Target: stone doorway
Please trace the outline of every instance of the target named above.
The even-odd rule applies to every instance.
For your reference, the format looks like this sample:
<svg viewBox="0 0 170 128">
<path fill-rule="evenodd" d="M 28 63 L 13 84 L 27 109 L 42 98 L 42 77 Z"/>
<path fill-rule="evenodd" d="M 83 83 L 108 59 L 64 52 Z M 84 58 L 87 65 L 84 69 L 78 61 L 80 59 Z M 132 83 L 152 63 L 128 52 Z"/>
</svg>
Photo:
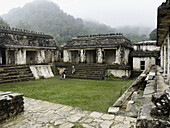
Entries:
<svg viewBox="0 0 170 128">
<path fill-rule="evenodd" d="M 2 64 L 6 64 L 6 58 L 5 49 L 1 49 L 1 54 L 2 60 Z"/>
<path fill-rule="evenodd" d="M 96 50 L 88 50 L 86 51 L 87 59 L 87 63 L 96 63 Z"/>
<path fill-rule="evenodd" d="M 105 63 L 109 64 L 113 64 L 115 62 L 116 58 L 116 49 L 105 49 Z"/>
<path fill-rule="evenodd" d="M 71 51 L 71 62 L 74 63 L 78 63 L 79 61 L 78 50 L 73 50 L 75 51 Z"/>
<path fill-rule="evenodd" d="M 14 52 L 15 54 L 14 50 L 9 50 L 8 53 L 8 59 L 7 57 L 8 61 L 8 64 L 15 64 L 15 56 Z"/>
<path fill-rule="evenodd" d="M 37 52 L 35 51 L 26 51 L 26 64 L 36 64 L 36 58 Z"/>
</svg>

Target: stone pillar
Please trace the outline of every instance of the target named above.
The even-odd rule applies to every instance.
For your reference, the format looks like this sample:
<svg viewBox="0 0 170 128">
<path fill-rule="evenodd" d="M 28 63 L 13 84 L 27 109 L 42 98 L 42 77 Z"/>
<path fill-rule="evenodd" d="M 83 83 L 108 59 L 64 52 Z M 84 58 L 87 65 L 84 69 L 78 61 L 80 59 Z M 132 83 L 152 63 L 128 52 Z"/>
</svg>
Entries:
<svg viewBox="0 0 170 128">
<path fill-rule="evenodd" d="M 51 52 L 52 58 L 51 62 L 54 62 L 55 60 L 55 52 L 52 50 Z"/>
<path fill-rule="evenodd" d="M 121 64 L 121 47 L 119 47 L 118 49 L 117 47 L 116 54 L 116 59 L 115 63 L 120 64 Z"/>
<path fill-rule="evenodd" d="M 0 49 L 0 64 L 2 64 L 2 51 Z"/>
<path fill-rule="evenodd" d="M 37 57 L 36 55 L 37 60 L 36 63 L 41 64 L 39 63 L 44 63 L 45 61 L 45 51 L 44 50 L 41 50 L 37 51 Z M 52 57 L 53 57 L 53 56 L 52 55 Z"/>
<path fill-rule="evenodd" d="M 63 62 L 69 62 L 70 60 L 69 51 L 68 50 L 64 50 L 63 53 Z"/>
<path fill-rule="evenodd" d="M 166 56 L 167 58 L 166 53 L 166 45 L 164 45 L 164 76 L 166 73 Z"/>
<path fill-rule="evenodd" d="M 161 66 L 163 69 L 164 63 L 164 45 L 162 45 L 161 48 Z"/>
<path fill-rule="evenodd" d="M 168 61 L 167 70 L 168 80 L 170 80 L 170 44 L 169 33 L 168 36 L 168 43 L 167 41 L 168 45 L 168 51 L 167 49 L 168 57 Z"/>
<path fill-rule="evenodd" d="M 8 64 L 8 50 L 10 49 L 6 49 L 5 51 L 6 57 L 6 64 Z"/>
<path fill-rule="evenodd" d="M 124 64 L 127 65 L 129 62 L 129 56 L 130 50 L 129 49 L 125 49 Z"/>
<path fill-rule="evenodd" d="M 85 50 L 81 49 L 80 52 L 80 62 L 83 63 L 85 62 Z"/>
<path fill-rule="evenodd" d="M 99 48 L 97 50 L 97 63 L 103 63 L 103 57 L 102 50 L 103 49 Z"/>
<path fill-rule="evenodd" d="M 19 49 L 15 50 L 15 54 L 14 52 L 15 56 L 15 64 L 26 64 L 26 50 L 24 49 Z"/>
</svg>

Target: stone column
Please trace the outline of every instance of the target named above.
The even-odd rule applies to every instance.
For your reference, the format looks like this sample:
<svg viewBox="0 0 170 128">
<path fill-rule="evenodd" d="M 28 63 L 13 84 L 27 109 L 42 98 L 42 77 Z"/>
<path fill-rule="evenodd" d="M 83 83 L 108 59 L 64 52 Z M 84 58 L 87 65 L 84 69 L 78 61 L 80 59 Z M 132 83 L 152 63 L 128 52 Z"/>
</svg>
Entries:
<svg viewBox="0 0 170 128">
<path fill-rule="evenodd" d="M 166 53 L 166 45 L 164 45 L 164 76 L 166 73 L 166 56 L 167 58 Z"/>
<path fill-rule="evenodd" d="M 22 56 L 23 60 L 23 63 L 21 64 L 26 64 L 26 49 L 22 49 L 22 54 L 23 58 Z"/>
<path fill-rule="evenodd" d="M 69 52 L 68 50 L 64 50 L 63 53 L 63 62 L 69 62 L 70 59 Z"/>
<path fill-rule="evenodd" d="M 118 49 L 117 47 L 116 54 L 116 59 L 115 63 L 120 64 L 121 62 L 121 47 L 119 47 Z"/>
<path fill-rule="evenodd" d="M 55 52 L 52 50 L 51 52 L 52 58 L 51 62 L 54 62 L 55 60 Z M 44 59 L 44 61 L 45 61 L 45 60 Z"/>
<path fill-rule="evenodd" d="M 10 49 L 6 49 L 5 51 L 6 57 L 6 64 L 8 64 L 8 50 Z"/>
<path fill-rule="evenodd" d="M 83 63 L 85 62 L 85 50 L 81 49 L 80 52 L 80 62 Z"/>
<path fill-rule="evenodd" d="M 24 49 L 17 49 L 14 54 L 15 54 L 15 64 L 26 64 L 26 50 Z"/>
<path fill-rule="evenodd" d="M 103 49 L 99 48 L 97 50 L 97 63 L 103 63 L 103 57 L 102 50 Z"/>
<path fill-rule="evenodd" d="M 45 61 L 45 51 L 44 50 L 41 50 L 37 51 L 37 58 L 36 56 L 37 60 L 36 62 L 38 63 L 38 64 L 46 62 Z M 52 55 L 52 57 L 53 57 L 53 56 Z"/>
<path fill-rule="evenodd" d="M 163 69 L 164 63 L 164 45 L 162 45 L 161 48 L 161 66 Z"/>
<path fill-rule="evenodd" d="M 0 64 L 2 64 L 2 51 L 0 49 Z"/>
<path fill-rule="evenodd" d="M 167 49 L 168 57 L 168 61 L 167 70 L 168 80 L 170 80 L 170 44 L 169 33 L 168 36 L 168 43 L 167 41 L 168 45 L 168 51 Z"/>
</svg>

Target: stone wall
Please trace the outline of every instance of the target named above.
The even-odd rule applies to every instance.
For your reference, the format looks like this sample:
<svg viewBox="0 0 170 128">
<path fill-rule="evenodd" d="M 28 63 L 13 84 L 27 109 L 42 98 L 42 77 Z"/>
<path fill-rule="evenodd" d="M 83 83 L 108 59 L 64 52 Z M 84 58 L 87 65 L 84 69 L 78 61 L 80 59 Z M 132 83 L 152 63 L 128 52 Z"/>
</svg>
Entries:
<svg viewBox="0 0 170 128">
<path fill-rule="evenodd" d="M 141 71 L 141 66 L 140 62 L 143 61 L 145 61 L 145 69 L 150 68 L 148 67 L 152 67 L 151 66 L 156 64 L 156 60 L 155 57 L 133 57 L 133 70 L 136 71 Z"/>
<path fill-rule="evenodd" d="M 109 72 L 113 74 L 115 76 L 113 77 L 122 78 L 122 76 L 127 76 L 129 78 L 131 75 L 131 70 L 122 70 L 112 69 L 108 69 L 107 72 Z"/>
<path fill-rule="evenodd" d="M 24 105 L 23 98 L 23 94 L 14 93 L 8 92 L 0 92 L 0 121 L 4 120 L 10 117 L 20 113 L 24 111 Z"/>
<path fill-rule="evenodd" d="M 46 78 L 54 77 L 54 75 L 51 68 L 52 65 L 34 65 L 30 66 L 30 68 L 35 78 L 35 79 Z"/>
</svg>

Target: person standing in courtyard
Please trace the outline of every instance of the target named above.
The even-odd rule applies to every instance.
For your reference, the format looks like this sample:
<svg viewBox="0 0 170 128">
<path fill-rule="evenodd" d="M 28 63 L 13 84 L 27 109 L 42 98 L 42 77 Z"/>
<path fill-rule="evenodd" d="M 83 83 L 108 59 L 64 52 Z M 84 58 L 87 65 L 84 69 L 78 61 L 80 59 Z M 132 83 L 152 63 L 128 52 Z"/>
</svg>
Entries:
<svg viewBox="0 0 170 128">
<path fill-rule="evenodd" d="M 62 79 L 62 70 L 59 71 L 60 79 L 61 81 Z"/>
<path fill-rule="evenodd" d="M 66 70 L 64 70 L 63 74 L 64 80 L 66 77 Z"/>
<path fill-rule="evenodd" d="M 76 67 L 72 66 L 72 76 L 75 72 L 75 68 Z"/>
</svg>

